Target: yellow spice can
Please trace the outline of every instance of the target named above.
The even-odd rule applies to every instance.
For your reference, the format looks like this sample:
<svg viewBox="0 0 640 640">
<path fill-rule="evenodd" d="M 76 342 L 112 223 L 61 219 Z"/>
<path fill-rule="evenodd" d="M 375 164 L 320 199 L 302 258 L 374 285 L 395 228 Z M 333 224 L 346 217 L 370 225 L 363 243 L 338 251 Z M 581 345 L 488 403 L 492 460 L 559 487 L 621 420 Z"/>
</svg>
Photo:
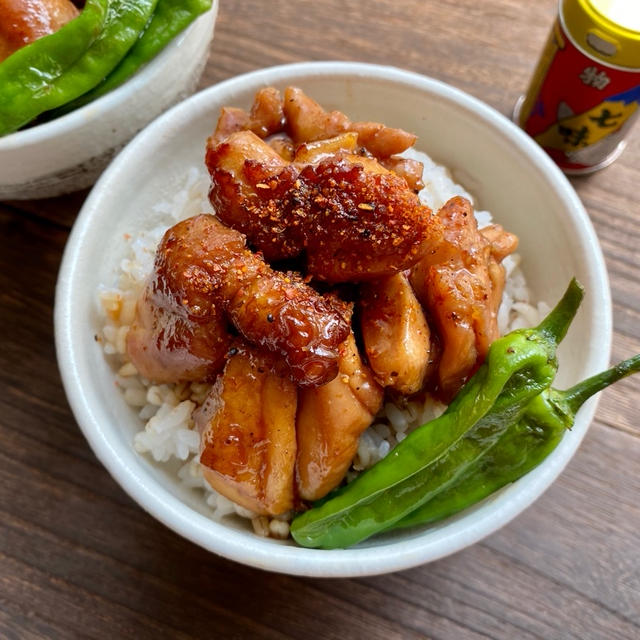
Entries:
<svg viewBox="0 0 640 640">
<path fill-rule="evenodd" d="M 588 173 L 603 168 L 615 160 L 624 149 L 626 136 L 640 113 L 640 0 L 560 0 L 558 15 L 526 94 L 518 101 L 514 113 L 515 121 L 537 141 L 566 173 L 575 174 Z"/>
</svg>

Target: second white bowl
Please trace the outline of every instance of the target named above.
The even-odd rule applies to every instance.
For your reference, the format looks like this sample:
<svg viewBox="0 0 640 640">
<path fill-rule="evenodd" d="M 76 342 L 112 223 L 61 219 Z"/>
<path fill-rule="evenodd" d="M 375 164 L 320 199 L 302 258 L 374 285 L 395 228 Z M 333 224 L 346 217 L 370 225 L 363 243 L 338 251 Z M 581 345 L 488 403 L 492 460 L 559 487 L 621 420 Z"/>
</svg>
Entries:
<svg viewBox="0 0 640 640">
<path fill-rule="evenodd" d="M 196 87 L 207 60 L 218 8 L 218 0 L 214 0 L 212 8 L 202 15 L 141 70 L 119 87 L 90 103 L 55 120 L 0 137 L 0 199 L 27 199 L 51 197 L 91 186 L 116 153 L 142 128 L 157 116 L 192 93 Z"/>
</svg>

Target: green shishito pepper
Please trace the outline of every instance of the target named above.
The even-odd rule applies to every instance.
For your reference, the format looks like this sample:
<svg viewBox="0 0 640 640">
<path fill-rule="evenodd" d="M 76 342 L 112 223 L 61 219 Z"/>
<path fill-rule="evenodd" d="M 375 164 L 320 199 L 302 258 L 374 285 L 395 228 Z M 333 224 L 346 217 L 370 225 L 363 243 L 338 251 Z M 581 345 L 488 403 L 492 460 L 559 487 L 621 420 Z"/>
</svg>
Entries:
<svg viewBox="0 0 640 640">
<path fill-rule="evenodd" d="M 122 59 L 136 41 L 153 13 L 158 0 L 113 0 L 95 5 L 107 5 L 106 13 L 99 32 L 80 55 L 69 61 L 64 69 L 53 73 L 45 57 L 42 57 L 43 66 L 34 72 L 44 74 L 41 82 L 34 81 L 25 86 L 5 86 L 4 81 L 17 63 L 13 59 L 21 50 L 12 55 L 0 65 L 0 135 L 13 131 L 26 124 L 43 112 L 60 106 L 87 92 L 104 79 Z M 56 33 L 36 41 L 24 48 L 25 53 L 31 49 L 31 55 L 35 56 L 48 38 L 59 36 L 69 27 L 77 27 L 77 22 L 82 19 L 90 4 L 89 0 L 82 14 Z M 58 37 L 52 53 L 59 54 L 59 49 L 66 48 L 65 41 Z M 8 69 L 3 68 L 10 61 Z"/>
<path fill-rule="evenodd" d="M 13 131 L 27 123 L 44 109 L 36 106 L 38 102 L 46 103 L 50 87 L 76 63 L 102 33 L 109 6 L 109 0 L 87 0 L 82 13 L 54 33 L 44 37 L 16 51 L 0 64 L 0 136 Z"/>
<path fill-rule="evenodd" d="M 518 422 L 533 399 L 551 386 L 557 370 L 556 350 L 576 313 L 583 296 L 583 288 L 573 279 L 559 304 L 538 327 L 514 331 L 495 341 L 491 346 L 485 362 L 440 417 L 415 430 L 383 459 L 348 485 L 338 489 L 310 510 L 297 516 L 292 522 L 291 533 L 296 542 L 306 547 L 341 548 L 355 544 L 380 531 L 387 530 L 443 490 L 459 481 L 484 453 L 502 437 L 511 424 Z"/>
<path fill-rule="evenodd" d="M 138 40 L 120 63 L 103 81 L 88 92 L 65 105 L 46 114 L 47 119 L 58 117 L 88 103 L 105 94 L 126 81 L 130 77 L 142 66 L 157 55 L 168 43 L 194 21 L 196 17 L 210 9 L 212 5 L 212 0 L 158 0 L 153 16 Z"/>
<path fill-rule="evenodd" d="M 542 462 L 561 440 L 566 430 L 572 427 L 578 410 L 588 398 L 622 378 L 640 371 L 640 355 L 636 355 L 608 370 L 594 376 L 565 391 L 550 389 L 544 391 L 532 400 L 521 419 L 511 424 L 492 447 L 488 447 L 484 455 L 477 459 L 474 464 L 467 468 L 460 479 L 394 525 L 398 528 L 429 524 L 446 518 L 478 502 L 504 486 L 519 479 Z"/>
</svg>

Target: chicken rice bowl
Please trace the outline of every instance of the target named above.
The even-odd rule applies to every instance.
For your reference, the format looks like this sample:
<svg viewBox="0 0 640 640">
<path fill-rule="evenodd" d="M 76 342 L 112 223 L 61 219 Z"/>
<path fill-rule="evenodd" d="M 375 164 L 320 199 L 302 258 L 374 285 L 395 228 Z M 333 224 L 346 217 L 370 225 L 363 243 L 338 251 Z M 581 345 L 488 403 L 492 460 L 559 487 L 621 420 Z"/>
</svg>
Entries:
<svg viewBox="0 0 640 640">
<path fill-rule="evenodd" d="M 374 122 L 353 122 L 339 111 L 328 112 L 297 88 L 289 86 L 282 95 L 273 87 L 260 90 L 250 111 L 225 107 L 206 146 L 206 166 L 184 168 L 184 187 L 169 201 L 158 202 L 153 209 L 164 223 L 129 239 L 130 256 L 121 263 L 119 282 L 103 284 L 98 296 L 104 322 L 97 335 L 117 371 L 115 379 L 127 403 L 139 411 L 140 429 L 132 443 L 137 451 L 161 463 L 183 462 L 177 472 L 181 482 L 200 493 L 214 519 L 236 516 L 250 520 L 257 535 L 287 539 L 292 515 L 383 458 L 414 429 L 440 414 L 485 358 L 490 344 L 506 331 L 536 324 L 549 307 L 531 300 L 516 252 L 517 238 L 494 222 L 489 211 L 475 211 L 472 197 L 424 153 L 414 150 L 415 135 Z"/>
</svg>

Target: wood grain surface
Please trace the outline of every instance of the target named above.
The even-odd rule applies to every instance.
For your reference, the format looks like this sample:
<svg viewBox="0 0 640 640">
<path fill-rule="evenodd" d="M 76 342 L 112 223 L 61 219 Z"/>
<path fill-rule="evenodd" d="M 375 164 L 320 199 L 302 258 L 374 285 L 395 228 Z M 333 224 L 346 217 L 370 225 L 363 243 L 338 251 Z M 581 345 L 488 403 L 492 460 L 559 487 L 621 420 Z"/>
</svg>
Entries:
<svg viewBox="0 0 640 640">
<path fill-rule="evenodd" d="M 87 192 L 50 200 L 0 203 L 0 603 L 0 638 L 369 638 L 640 638 L 640 377 L 623 381 L 602 394 L 597 416 L 583 444 L 561 477 L 536 504 L 499 532 L 460 553 L 431 564 L 387 576 L 346 580 L 301 579 L 257 571 L 216 557 L 170 532 L 132 502 L 94 457 L 71 415 L 59 378 L 53 344 L 52 309 L 56 275 L 69 231 Z M 474 95 L 507 115 L 526 86 L 556 11 L 557 0 L 326 0 L 317 3 L 298 0 L 223 0 L 209 61 L 200 85 L 204 87 L 243 72 L 291 61 L 338 59 L 390 64 L 436 77 Z M 640 126 L 636 126 L 625 154 L 608 169 L 573 182 L 594 223 L 604 251 L 611 280 L 615 325 L 612 360 L 640 352 Z"/>
</svg>

